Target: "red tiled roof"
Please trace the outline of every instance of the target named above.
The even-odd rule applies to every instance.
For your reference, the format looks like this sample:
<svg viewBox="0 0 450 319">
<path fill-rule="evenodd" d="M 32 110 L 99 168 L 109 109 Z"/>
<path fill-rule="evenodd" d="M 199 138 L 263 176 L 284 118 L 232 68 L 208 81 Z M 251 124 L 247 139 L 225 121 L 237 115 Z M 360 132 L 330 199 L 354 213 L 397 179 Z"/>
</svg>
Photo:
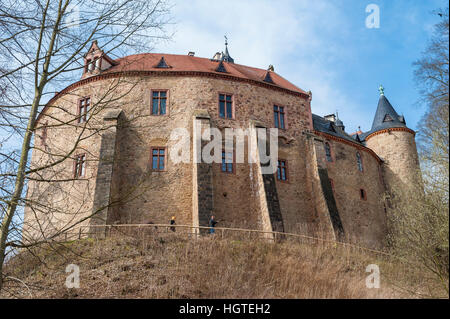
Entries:
<svg viewBox="0 0 450 319">
<path fill-rule="evenodd" d="M 194 72 L 215 73 L 223 75 L 229 75 L 235 77 L 266 83 L 264 80 L 267 70 L 260 69 L 232 63 L 223 62 L 228 73 L 218 72 L 215 71 L 220 62 L 209 59 L 186 55 L 163 54 L 153 53 L 145 53 L 127 56 L 113 61 L 117 64 L 101 73 L 104 74 L 116 72 L 133 71 L 153 71 L 176 72 Z M 274 72 L 271 72 L 271 77 L 275 85 L 285 89 L 300 93 L 307 94 L 307 93 Z M 156 68 L 162 57 L 165 61 L 171 68 Z"/>
<path fill-rule="evenodd" d="M 46 105 L 37 117 L 38 122 L 48 106 L 61 96 L 73 89 L 83 84 L 110 76 L 114 77 L 122 72 L 160 72 L 169 73 L 173 72 L 174 74 L 186 72 L 187 73 L 191 72 L 197 75 L 202 74 L 209 75 L 214 74 L 225 77 L 229 76 L 233 78 L 256 82 L 267 86 L 285 90 L 306 96 L 310 95 L 274 72 L 270 72 L 273 83 L 263 81 L 266 76 L 267 70 L 260 69 L 232 63 L 224 62 L 223 63 L 228 73 L 216 72 L 219 62 L 214 60 L 186 55 L 163 54 L 153 53 L 143 53 L 124 57 L 113 60 L 114 65 L 98 74 L 83 78 L 77 82 L 73 83 L 58 93 L 48 101 Z M 156 68 L 159 63 L 162 57 L 170 68 Z"/>
</svg>

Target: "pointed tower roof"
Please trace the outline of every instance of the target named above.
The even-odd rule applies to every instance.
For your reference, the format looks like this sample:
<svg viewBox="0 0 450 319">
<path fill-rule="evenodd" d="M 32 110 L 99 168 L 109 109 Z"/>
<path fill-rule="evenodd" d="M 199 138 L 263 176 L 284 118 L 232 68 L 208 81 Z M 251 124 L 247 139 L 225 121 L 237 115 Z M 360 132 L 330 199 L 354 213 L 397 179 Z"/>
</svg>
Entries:
<svg viewBox="0 0 450 319">
<path fill-rule="evenodd" d="M 225 39 L 225 50 L 224 54 L 222 51 L 222 61 L 233 63 L 234 63 L 234 59 L 230 56 L 227 46 L 228 44 L 226 35 L 225 37 L 224 35 Z"/>
<path fill-rule="evenodd" d="M 400 117 L 384 94 L 384 88 L 380 85 L 380 96 L 377 109 L 372 125 L 371 132 L 377 131 L 383 129 L 395 127 L 407 127 L 403 116 Z"/>
</svg>

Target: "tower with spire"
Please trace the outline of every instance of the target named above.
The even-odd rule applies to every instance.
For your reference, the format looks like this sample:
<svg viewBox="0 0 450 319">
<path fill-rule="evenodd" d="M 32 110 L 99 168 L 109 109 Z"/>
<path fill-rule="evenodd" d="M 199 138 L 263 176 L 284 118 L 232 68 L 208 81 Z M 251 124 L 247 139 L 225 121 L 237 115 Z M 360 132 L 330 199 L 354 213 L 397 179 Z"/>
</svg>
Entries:
<svg viewBox="0 0 450 319">
<path fill-rule="evenodd" d="M 234 60 L 229 53 L 228 48 L 228 39 L 226 35 L 224 36 L 225 40 L 225 53 L 224 51 L 220 52 L 218 52 L 214 55 L 212 59 L 215 60 L 219 61 L 224 62 L 234 63 Z"/>
<path fill-rule="evenodd" d="M 419 163 L 415 139 L 415 131 L 407 127 L 404 116 L 399 115 L 385 95 L 383 85 L 379 87 L 380 94 L 377 109 L 372 124 L 371 130 L 363 134 L 367 147 L 371 148 L 384 161 L 383 168 L 383 174 L 385 183 L 388 191 L 393 190 L 404 189 L 412 185 L 420 183 Z"/>
</svg>

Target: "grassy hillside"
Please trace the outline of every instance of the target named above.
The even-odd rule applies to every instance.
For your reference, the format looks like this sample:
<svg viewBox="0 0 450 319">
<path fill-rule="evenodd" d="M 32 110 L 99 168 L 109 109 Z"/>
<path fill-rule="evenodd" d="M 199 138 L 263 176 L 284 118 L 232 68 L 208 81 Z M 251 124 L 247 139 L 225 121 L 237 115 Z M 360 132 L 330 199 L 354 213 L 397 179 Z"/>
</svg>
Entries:
<svg viewBox="0 0 450 319">
<path fill-rule="evenodd" d="M 105 239 L 87 239 L 48 245 L 22 252 L 9 261 L 6 268 L 7 281 L 0 297 L 41 298 L 393 298 L 420 297 L 416 292 L 427 293 L 426 287 L 430 287 L 430 282 L 415 268 L 372 254 L 334 244 L 304 244 L 287 241 L 273 243 L 263 240 L 204 238 L 192 240 L 171 233 L 171 235 L 134 238 L 130 236 L 116 236 Z M 366 289 L 366 267 L 370 264 L 378 264 L 381 275 L 381 287 L 377 289 Z M 67 289 L 65 283 L 67 274 L 65 270 L 68 263 L 80 266 L 80 289 Z M 410 292 L 398 287 L 407 287 Z"/>
</svg>

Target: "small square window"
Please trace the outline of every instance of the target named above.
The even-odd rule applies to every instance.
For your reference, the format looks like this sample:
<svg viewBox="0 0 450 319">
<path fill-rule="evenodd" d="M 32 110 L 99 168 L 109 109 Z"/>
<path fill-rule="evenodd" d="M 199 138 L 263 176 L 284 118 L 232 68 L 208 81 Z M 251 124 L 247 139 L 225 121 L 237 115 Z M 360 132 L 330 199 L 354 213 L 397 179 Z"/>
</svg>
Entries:
<svg viewBox="0 0 450 319">
<path fill-rule="evenodd" d="M 364 189 L 360 189 L 360 199 L 363 200 L 367 200 L 367 196 L 365 191 Z"/>
<path fill-rule="evenodd" d="M 224 172 L 229 173 L 233 173 L 234 171 L 234 153 L 232 152 L 228 152 L 222 151 L 222 158 L 221 171 Z"/>
<path fill-rule="evenodd" d="M 287 162 L 288 161 L 279 159 L 277 163 L 277 179 L 281 181 L 287 181 L 288 179 L 288 167 Z"/>
<path fill-rule="evenodd" d="M 151 150 L 152 171 L 165 171 L 166 149 L 165 147 L 153 147 Z"/>
</svg>

